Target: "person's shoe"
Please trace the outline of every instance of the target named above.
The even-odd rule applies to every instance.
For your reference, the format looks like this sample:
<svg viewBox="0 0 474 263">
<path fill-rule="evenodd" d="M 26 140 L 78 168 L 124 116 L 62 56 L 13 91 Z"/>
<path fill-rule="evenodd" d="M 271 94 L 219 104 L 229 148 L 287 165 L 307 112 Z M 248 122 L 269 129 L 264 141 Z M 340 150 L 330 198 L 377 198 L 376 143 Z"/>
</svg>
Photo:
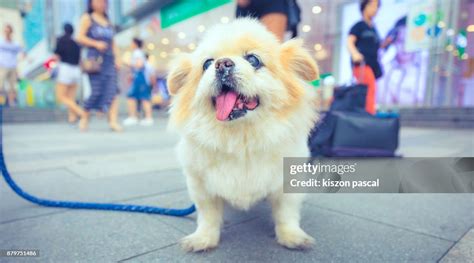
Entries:
<svg viewBox="0 0 474 263">
<path fill-rule="evenodd" d="M 78 125 L 81 132 L 83 132 L 87 131 L 88 127 L 88 118 L 87 116 L 83 116 L 79 121 L 79 124 Z"/>
<path fill-rule="evenodd" d="M 123 124 L 126 126 L 133 126 L 138 124 L 138 119 L 135 117 L 129 117 L 127 118 L 123 121 Z"/>
<path fill-rule="evenodd" d="M 78 116 L 77 116 L 73 114 L 71 115 L 69 115 L 68 118 L 68 123 L 71 124 L 76 124 L 79 120 Z"/>
<path fill-rule="evenodd" d="M 152 126 L 154 124 L 154 120 L 151 118 L 148 118 L 141 120 L 140 123 L 141 126 Z"/>
<path fill-rule="evenodd" d="M 115 123 L 109 123 L 109 125 L 110 129 L 114 132 L 122 132 L 123 130 L 123 129 L 118 123 L 114 122 Z"/>
</svg>

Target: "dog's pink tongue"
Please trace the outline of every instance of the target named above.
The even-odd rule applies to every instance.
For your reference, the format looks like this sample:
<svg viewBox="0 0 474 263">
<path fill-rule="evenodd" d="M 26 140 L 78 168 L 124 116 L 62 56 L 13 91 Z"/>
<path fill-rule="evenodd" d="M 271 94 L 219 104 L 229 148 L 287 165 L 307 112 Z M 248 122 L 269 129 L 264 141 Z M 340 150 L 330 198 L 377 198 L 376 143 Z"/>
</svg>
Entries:
<svg viewBox="0 0 474 263">
<path fill-rule="evenodd" d="M 233 109 L 236 103 L 238 96 L 238 94 L 233 91 L 225 91 L 227 92 L 222 92 L 216 99 L 216 118 L 221 121 L 225 121 L 229 116 Z"/>
</svg>

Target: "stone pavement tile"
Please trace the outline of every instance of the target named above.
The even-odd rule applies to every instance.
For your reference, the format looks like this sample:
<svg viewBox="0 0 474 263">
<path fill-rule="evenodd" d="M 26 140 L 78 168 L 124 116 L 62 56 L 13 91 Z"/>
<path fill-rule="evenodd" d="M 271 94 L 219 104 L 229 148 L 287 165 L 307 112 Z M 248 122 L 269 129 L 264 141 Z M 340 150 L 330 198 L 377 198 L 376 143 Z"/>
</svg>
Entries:
<svg viewBox="0 0 474 263">
<path fill-rule="evenodd" d="M 474 218 L 474 194 L 308 194 L 307 198 L 307 202 L 318 207 L 356 216 L 383 223 L 438 237 L 452 241 L 457 241 L 467 230 L 473 226 Z"/>
<path fill-rule="evenodd" d="M 450 144 L 461 145 L 464 143 L 474 143 L 472 137 L 474 134 L 474 130 L 470 129 L 451 129 L 429 128 L 420 128 L 402 127 L 401 132 L 401 136 L 404 140 L 400 141 L 403 143 L 412 144 L 427 143 L 433 145 L 442 145 L 446 143 Z M 456 137 L 451 135 L 456 134 Z M 439 139 L 442 138 L 442 140 Z"/>
<path fill-rule="evenodd" d="M 461 240 L 453 246 L 445 256 L 441 259 L 440 263 L 459 263 L 466 262 L 466 263 L 470 262 L 470 263 L 474 262 L 474 229 L 472 229 L 466 233 Z"/>
<path fill-rule="evenodd" d="M 270 215 L 271 211 L 270 207 L 266 202 L 262 201 L 253 207 L 248 211 L 243 211 L 235 209 L 226 204 L 224 207 L 224 228 L 228 228 L 263 215 Z M 188 207 L 192 204 L 186 189 L 182 191 L 140 199 L 133 202 L 138 204 L 177 208 L 184 208 Z M 183 220 L 178 220 L 174 217 L 164 216 L 159 216 L 158 219 L 182 232 L 184 236 L 192 233 L 196 228 L 196 213 L 192 213 Z"/>
<path fill-rule="evenodd" d="M 464 157 L 469 156 L 474 157 L 474 130 L 450 129 L 435 129 L 402 127 L 400 134 L 400 142 L 399 153 L 406 157 L 445 157 L 449 156 L 460 157 Z"/>
<path fill-rule="evenodd" d="M 130 262 L 404 262 L 408 261 L 415 262 L 436 262 L 453 243 L 448 241 L 419 234 L 410 231 L 373 222 L 366 220 L 321 209 L 306 205 L 304 209 L 302 224 L 303 228 L 317 240 L 314 248 L 308 251 L 292 251 L 279 246 L 275 240 L 272 223 L 269 214 L 223 230 L 221 237 L 221 242 L 218 248 L 209 252 L 193 254 L 185 254 L 177 244 L 147 254 L 136 256 L 132 255 L 126 258 Z"/>
<path fill-rule="evenodd" d="M 38 171 L 25 174 L 19 173 L 11 174 L 12 177 L 22 189 L 35 195 L 42 197 L 50 197 L 52 198 L 61 196 L 59 194 L 55 196 L 49 196 L 50 193 L 55 193 L 62 192 L 62 197 L 69 195 L 71 189 L 68 189 L 68 193 L 62 190 L 68 187 L 68 185 L 76 185 L 82 183 L 79 177 L 75 176 L 65 169 L 52 169 L 50 170 Z M 3 202 L 0 202 L 0 211 L 2 212 L 0 218 L 3 219 L 8 216 L 9 211 L 13 210 L 30 209 L 36 206 L 20 197 L 8 186 L 3 178 L 0 178 L 0 198 Z M 75 191 L 71 191 L 72 195 L 76 193 Z"/>
<path fill-rule="evenodd" d="M 130 199 L 139 199 L 155 195 L 177 191 L 185 189 L 185 181 L 184 177 L 179 170 L 173 170 L 130 175 L 110 178 L 101 178 L 93 180 L 84 179 L 73 174 L 66 169 L 54 169 L 28 173 L 18 173 L 12 176 L 19 186 L 28 192 L 39 197 L 60 200 L 86 201 L 95 202 L 124 202 Z M 57 210 L 49 208 L 39 207 L 24 200 L 11 191 L 2 178 L 0 184 L 0 224 L 3 222 L 39 215 L 43 213 L 48 214 Z"/>
<path fill-rule="evenodd" d="M 443 146 L 425 146 L 422 148 L 419 147 L 419 145 L 411 145 L 401 146 L 397 152 L 397 154 L 406 157 L 473 157 L 474 154 L 472 146 L 462 145 L 458 147 L 453 147 L 448 144 Z"/>
<path fill-rule="evenodd" d="M 74 163 L 68 166 L 69 169 L 76 174 L 82 177 L 91 179 L 105 177 L 121 176 L 133 173 L 143 173 L 160 170 L 179 169 L 180 166 L 173 148 L 159 150 L 155 149 L 137 150 L 132 152 L 120 153 L 105 156 Z"/>
<path fill-rule="evenodd" d="M 167 138 L 161 139 L 158 135 L 149 138 L 143 137 L 138 140 L 131 142 L 120 141 L 120 142 L 101 140 L 62 141 L 60 145 L 52 144 L 50 139 L 50 145 L 40 146 L 38 141 L 30 142 L 28 146 L 16 147 L 11 146 L 7 143 L 4 149 L 6 160 L 8 165 L 31 165 L 30 162 L 35 161 L 42 161 L 55 160 L 59 162 L 73 158 L 102 157 L 112 154 L 138 152 L 144 150 L 154 150 L 158 152 L 162 150 L 167 150 L 174 147 L 177 144 L 173 138 Z"/>
<path fill-rule="evenodd" d="M 5 135 L 17 135 L 22 137 L 26 137 L 30 136 L 33 137 L 38 134 L 50 134 L 54 133 L 68 131 L 66 132 L 73 131 L 77 134 L 82 134 L 84 135 L 98 133 L 102 133 L 115 134 L 111 132 L 105 119 L 100 119 L 92 117 L 89 126 L 88 132 L 84 133 L 80 133 L 77 125 L 70 125 L 65 122 L 44 122 L 36 123 L 32 122 L 28 123 L 9 123 L 3 124 L 3 130 Z M 140 126 L 132 127 L 126 127 L 125 131 L 130 132 L 136 132 L 151 131 L 155 129 L 165 130 L 168 122 L 167 118 L 155 118 L 155 124 L 151 127 L 144 127 Z"/>
<path fill-rule="evenodd" d="M 40 257 L 35 259 L 40 262 L 113 262 L 130 255 L 142 253 L 172 244 L 183 235 L 179 232 L 158 220 L 156 216 L 143 214 L 102 211 L 83 211 L 76 210 L 70 212 L 16 222 L 12 224 L 0 225 L 0 249 L 40 249 Z"/>
<path fill-rule="evenodd" d="M 96 152 L 92 152 L 88 154 L 82 154 L 73 151 L 67 154 L 63 153 L 51 153 L 45 154 L 33 160 L 24 159 L 15 161 L 8 157 L 6 159 L 7 167 L 11 173 L 17 173 L 26 172 L 63 167 L 67 167 L 72 170 L 77 174 L 86 178 L 93 178 L 105 176 L 120 176 L 129 173 L 141 173 L 153 170 L 163 170 L 180 168 L 174 149 L 171 147 L 157 147 L 154 149 L 141 149 L 126 151 L 118 151 L 115 149 L 102 149 L 100 153 Z"/>
<path fill-rule="evenodd" d="M 13 221 L 22 220 L 35 217 L 49 215 L 57 213 L 61 213 L 67 210 L 56 208 L 42 207 L 31 203 L 16 195 L 6 184 L 2 177 L 0 180 L 0 225 L 13 222 Z M 1 234 L 0 235 L 0 239 L 2 239 Z"/>
<path fill-rule="evenodd" d="M 76 132 L 59 132 L 59 134 L 53 134 L 33 136 L 22 138 L 18 138 L 13 135 L 10 136 L 4 135 L 4 151 L 8 168 L 13 172 L 19 172 L 63 166 L 73 166 L 73 168 L 90 174 L 90 170 L 95 171 L 98 167 L 91 165 L 102 161 L 104 168 L 114 164 L 114 161 L 120 164 L 127 163 L 137 160 L 143 163 L 145 168 L 154 167 L 163 169 L 168 168 L 172 165 L 177 168 L 177 160 L 174 149 L 177 139 L 176 135 L 158 130 L 152 131 L 132 132 L 120 134 L 99 133 L 85 134 L 79 134 Z M 12 146 L 11 144 L 15 145 L 15 140 L 19 140 L 27 145 L 22 147 Z M 128 169 L 139 169 L 141 166 L 137 165 Z M 83 166 L 84 163 L 92 163 L 88 166 Z"/>
</svg>

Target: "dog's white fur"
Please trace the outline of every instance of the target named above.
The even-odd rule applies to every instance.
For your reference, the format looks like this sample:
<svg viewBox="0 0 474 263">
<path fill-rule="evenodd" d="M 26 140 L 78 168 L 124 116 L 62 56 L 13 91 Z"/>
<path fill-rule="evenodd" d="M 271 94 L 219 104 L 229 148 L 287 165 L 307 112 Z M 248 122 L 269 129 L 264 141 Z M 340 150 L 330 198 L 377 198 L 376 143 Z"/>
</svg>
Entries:
<svg viewBox="0 0 474 263">
<path fill-rule="evenodd" d="M 260 200 L 266 198 L 271 202 L 277 240 L 282 245 L 289 248 L 305 248 L 313 244 L 313 239 L 300 228 L 300 209 L 303 198 L 302 194 L 284 194 L 282 189 L 283 179 L 283 157 L 308 157 L 307 137 L 315 121 L 314 90 L 306 84 L 305 74 L 317 76 L 317 68 L 314 62 L 308 61 L 309 55 L 301 48 L 301 43 L 295 40 L 282 44 L 257 21 L 248 19 L 239 19 L 229 24 L 216 26 L 209 30 L 194 53 L 183 56 L 175 61 L 168 78 L 169 91 L 174 95 L 172 106 L 170 110 L 171 118 L 170 124 L 180 132 L 182 137 L 177 149 L 179 158 L 185 172 L 190 197 L 197 207 L 198 217 L 198 225 L 196 231 L 182 240 L 182 247 L 188 251 L 201 251 L 216 247 L 219 241 L 224 201 L 235 207 L 246 210 Z M 259 96 L 260 102 L 259 107 L 242 118 L 233 121 L 223 122 L 217 120 L 211 97 L 217 95 L 214 65 L 203 73 L 202 64 L 207 58 L 219 59 L 225 57 L 232 59 L 235 63 L 235 78 L 239 80 L 238 91 L 248 96 Z M 264 66 L 256 71 L 239 53 L 239 47 L 244 38 L 254 40 L 256 44 L 245 52 L 258 54 L 265 63 L 272 64 L 272 70 Z M 297 86 L 302 93 L 288 111 L 291 92 L 286 85 L 289 81 Z M 274 73 L 277 71 L 289 74 L 283 79 Z M 284 52 L 291 52 L 291 57 L 282 58 Z M 306 72 L 314 70 L 313 74 Z"/>
</svg>

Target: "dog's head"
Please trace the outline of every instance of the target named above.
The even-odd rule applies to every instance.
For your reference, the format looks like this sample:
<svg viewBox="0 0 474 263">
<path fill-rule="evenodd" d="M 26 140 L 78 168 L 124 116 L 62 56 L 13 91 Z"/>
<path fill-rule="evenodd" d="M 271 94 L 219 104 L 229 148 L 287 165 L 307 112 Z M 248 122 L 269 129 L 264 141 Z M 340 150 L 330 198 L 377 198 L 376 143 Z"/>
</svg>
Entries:
<svg viewBox="0 0 474 263">
<path fill-rule="evenodd" d="M 176 124 L 184 124 L 195 116 L 206 122 L 214 122 L 218 125 L 231 126 L 241 123 L 255 122 L 267 118 L 286 119 L 293 113 L 307 94 L 304 83 L 318 78 L 318 70 L 316 64 L 309 54 L 302 46 L 302 40 L 291 40 L 282 44 L 261 24 L 255 20 L 249 19 L 238 19 L 231 23 L 224 25 L 217 25 L 209 30 L 195 51 L 190 54 L 183 54 L 176 58 L 171 65 L 167 83 L 170 94 L 175 96 L 171 110 L 172 121 Z"/>
</svg>

